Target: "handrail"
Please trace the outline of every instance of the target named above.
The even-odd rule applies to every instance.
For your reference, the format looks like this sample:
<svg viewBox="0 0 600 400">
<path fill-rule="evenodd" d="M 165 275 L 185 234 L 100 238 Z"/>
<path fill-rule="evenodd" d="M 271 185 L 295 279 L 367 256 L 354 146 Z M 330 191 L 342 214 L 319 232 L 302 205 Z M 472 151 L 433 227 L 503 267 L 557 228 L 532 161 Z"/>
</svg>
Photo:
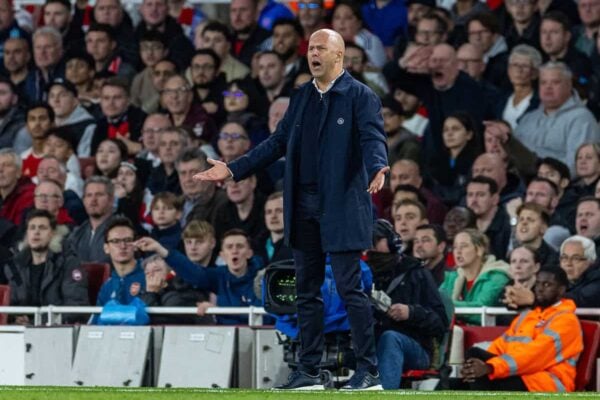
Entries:
<svg viewBox="0 0 600 400">
<path fill-rule="evenodd" d="M 56 316 L 60 320 L 61 314 L 89 314 L 100 313 L 103 307 L 97 306 L 56 306 L 50 305 L 41 307 L 15 306 L 0 306 L 0 313 L 15 315 L 16 314 L 34 315 L 34 325 L 38 326 L 42 324 L 42 315 L 47 314 L 47 325 L 54 325 Z M 262 324 L 262 316 L 268 314 L 263 307 L 249 306 L 251 307 L 210 307 L 206 310 L 206 314 L 211 315 L 243 315 L 245 314 L 249 316 L 249 326 L 257 326 Z M 491 326 L 495 325 L 496 316 L 503 315 L 514 315 L 518 312 L 501 307 L 459 307 L 455 309 L 455 315 L 480 315 L 482 318 L 482 326 Z M 196 315 L 197 311 L 197 307 L 146 307 L 147 314 L 164 315 Z M 600 316 L 600 308 L 578 308 L 575 313 L 579 316 L 592 316 L 596 317 Z"/>
</svg>

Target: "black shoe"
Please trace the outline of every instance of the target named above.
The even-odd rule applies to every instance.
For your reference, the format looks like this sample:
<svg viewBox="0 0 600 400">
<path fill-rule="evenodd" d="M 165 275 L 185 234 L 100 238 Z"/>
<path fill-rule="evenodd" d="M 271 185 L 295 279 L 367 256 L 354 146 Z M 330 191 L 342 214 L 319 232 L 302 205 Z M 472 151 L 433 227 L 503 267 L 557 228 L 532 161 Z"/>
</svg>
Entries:
<svg viewBox="0 0 600 400">
<path fill-rule="evenodd" d="M 276 390 L 323 390 L 327 387 L 329 387 L 331 382 L 328 374 L 323 374 L 311 375 L 302 371 L 293 371 L 288 377 L 288 381 L 286 384 L 275 387 Z"/>
<path fill-rule="evenodd" d="M 379 376 L 379 374 L 374 375 L 364 370 L 360 370 L 355 372 L 346 385 L 345 385 L 339 390 L 358 390 L 356 391 L 365 390 L 383 390 Z"/>
</svg>

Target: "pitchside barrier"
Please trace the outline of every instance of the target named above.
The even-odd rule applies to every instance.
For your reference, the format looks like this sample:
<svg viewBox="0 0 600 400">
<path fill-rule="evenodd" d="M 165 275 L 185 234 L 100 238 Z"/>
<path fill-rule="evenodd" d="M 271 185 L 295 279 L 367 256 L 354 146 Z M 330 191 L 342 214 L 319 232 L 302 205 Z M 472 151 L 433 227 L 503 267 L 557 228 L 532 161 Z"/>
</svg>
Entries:
<svg viewBox="0 0 600 400">
<path fill-rule="evenodd" d="M 93 325 L 71 326 L 60 325 L 62 314 L 86 314 L 99 313 L 102 307 L 0 307 L 0 313 L 32 316 L 33 326 L 0 326 L 0 347 L 4 355 L 0 359 L 0 385 L 32 385 L 146 387 L 270 388 L 285 381 L 289 370 L 284 361 L 284 354 L 279 335 L 272 327 L 262 326 L 263 307 L 209 308 L 206 313 L 215 315 L 244 314 L 249 315 L 249 326 L 99 326 Z M 482 315 L 482 326 L 495 326 L 495 316 L 515 313 L 504 308 L 485 307 L 456 308 L 456 315 Z M 450 362 L 456 369 L 462 362 L 463 339 L 459 328 L 454 330 Z M 148 314 L 196 315 L 196 308 L 179 307 L 148 307 Z M 600 317 L 600 309 L 577 309 L 578 316 Z"/>
</svg>

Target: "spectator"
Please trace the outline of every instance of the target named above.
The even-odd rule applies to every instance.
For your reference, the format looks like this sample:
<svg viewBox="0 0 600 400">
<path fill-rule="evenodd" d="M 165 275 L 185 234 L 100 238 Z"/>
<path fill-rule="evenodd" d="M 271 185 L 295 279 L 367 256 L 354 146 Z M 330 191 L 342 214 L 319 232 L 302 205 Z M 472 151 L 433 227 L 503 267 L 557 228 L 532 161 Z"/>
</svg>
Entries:
<svg viewBox="0 0 600 400">
<path fill-rule="evenodd" d="M 140 48 L 139 51 L 140 58 L 144 67 L 142 71 L 137 73 L 134 77 L 131 86 L 131 102 L 137 107 L 141 108 L 144 112 L 149 113 L 156 112 L 159 104 L 159 93 L 153 83 L 153 69 L 156 64 L 167 56 L 168 52 L 166 35 L 157 31 L 151 30 L 143 34 L 139 39 Z"/>
<path fill-rule="evenodd" d="M 213 226 L 208 222 L 201 220 L 191 219 L 185 226 L 182 233 L 182 240 L 184 244 L 185 254 L 189 260 L 202 267 L 214 267 L 216 259 L 214 252 L 216 244 L 215 232 Z"/>
<path fill-rule="evenodd" d="M 191 86 L 184 76 L 174 75 L 166 80 L 164 87 L 161 93 L 161 104 L 168 112 L 172 121 L 174 126 L 184 128 L 193 133 L 194 136 L 204 141 L 204 143 L 211 143 L 215 135 L 216 131 L 213 121 L 201 105 L 193 102 L 194 96 Z"/>
<path fill-rule="evenodd" d="M 73 51 L 66 55 L 65 60 L 66 65 L 65 70 L 65 79 L 75 85 L 78 99 L 84 107 L 91 108 L 95 106 L 95 101 L 98 96 L 94 90 L 95 62 L 93 58 L 86 51 Z"/>
<path fill-rule="evenodd" d="M 401 125 L 403 118 L 401 105 L 394 99 L 390 95 L 382 100 L 382 113 L 384 125 L 384 131 L 387 135 L 388 153 L 388 162 L 391 164 L 401 159 L 409 159 L 418 162 L 420 159 L 420 144 L 415 136 Z"/>
<path fill-rule="evenodd" d="M 575 304 L 564 297 L 568 282 L 563 272 L 556 267 L 537 272 L 535 295 L 536 307 L 532 310 L 522 314 L 514 320 L 508 330 L 488 346 L 486 350 L 474 347 L 468 350 L 465 356 L 466 360 L 461 372 L 471 390 L 507 390 L 541 392 L 554 392 L 573 391 L 575 387 L 576 364 L 569 360 L 577 360 L 583 349 L 583 336 L 579 322 L 575 312 Z M 558 340 L 561 344 L 560 348 L 554 347 Z"/>
<path fill-rule="evenodd" d="M 62 131 L 69 134 L 69 141 L 77 150 L 78 157 L 88 157 L 92 155 L 90 149 L 92 140 L 96 126 L 94 118 L 80 103 L 78 99 L 78 93 L 76 87 L 67 80 L 61 79 L 53 81 L 49 86 L 48 91 L 48 102 L 54 112 L 55 118 L 53 118 L 56 125 L 63 128 Z"/>
<path fill-rule="evenodd" d="M 351 42 L 346 42 L 346 50 L 344 54 L 344 68 L 353 75 L 356 79 L 370 87 L 378 96 L 382 97 L 388 94 L 389 88 L 385 79 L 381 73 L 377 71 L 373 71 L 368 65 L 368 60 L 367 55 L 363 48 Z"/>
<path fill-rule="evenodd" d="M 558 254 L 544 239 L 544 235 L 548 228 L 550 221 L 549 213 L 543 207 L 536 203 L 531 202 L 522 204 L 517 210 L 517 222 L 515 230 L 515 236 L 517 243 L 521 246 L 525 246 L 535 252 L 536 258 L 542 266 L 558 264 Z"/>
<path fill-rule="evenodd" d="M 228 122 L 223 125 L 219 134 L 219 138 L 217 142 L 217 146 L 222 160 L 225 162 L 229 162 L 234 160 L 246 153 L 250 147 L 250 140 L 244 126 L 238 122 Z"/>
<path fill-rule="evenodd" d="M 194 220 L 203 220 L 213 224 L 216 216 L 216 211 L 228 201 L 225 191 L 212 182 L 194 180 L 193 176 L 210 168 L 205 153 L 198 149 L 186 149 L 175 164 L 177 171 L 184 199 L 182 216 L 181 217 L 181 225 L 185 226 Z M 192 261 L 197 262 L 193 258 Z"/>
<path fill-rule="evenodd" d="M 303 29 L 299 21 L 295 19 L 280 19 L 273 24 L 272 33 L 273 31 L 272 40 L 273 40 L 272 49 L 283 60 L 285 67 L 285 80 L 287 86 L 291 86 L 299 74 L 309 72 L 307 60 L 305 56 L 306 52 L 300 53 L 300 47 L 304 34 Z"/>
<path fill-rule="evenodd" d="M 370 265 L 376 278 L 377 271 L 391 266 L 393 279 L 388 286 L 375 283 L 375 287 L 385 291 L 390 297 L 391 305 L 387 311 L 375 313 L 378 327 L 382 333 L 377 342 L 377 354 L 383 389 L 396 389 L 400 387 L 402 372 L 407 369 L 428 369 L 434 356 L 434 339 L 440 340 L 447 330 L 449 323 L 444 305 L 432 276 L 414 259 L 396 254 L 387 248 L 387 252 L 379 251 L 368 253 Z M 378 227 L 374 228 L 374 240 L 388 241 L 388 237 L 378 238 Z M 388 221 L 382 220 L 388 225 Z"/>
<path fill-rule="evenodd" d="M 482 153 L 475 161 L 472 166 L 472 172 L 471 176 L 485 176 L 494 180 L 498 186 L 499 196 L 499 204 L 508 208 L 511 200 L 522 197 L 525 190 L 524 184 L 516 173 L 508 171 L 506 164 L 498 154 Z"/>
<path fill-rule="evenodd" d="M 23 99 L 26 99 L 25 86 L 26 78 L 29 73 L 31 54 L 29 42 L 24 37 L 10 37 L 3 43 L 3 66 L 10 79 L 16 87 L 18 96 Z"/>
<path fill-rule="evenodd" d="M 499 22 L 494 14 L 488 12 L 484 12 L 473 15 L 468 21 L 466 25 L 467 29 L 468 41 L 475 46 L 478 47 L 483 54 L 483 60 L 486 65 L 486 69 L 483 75 L 484 79 L 498 87 L 503 88 L 508 88 L 506 77 L 506 67 L 508 55 L 508 47 L 505 38 L 501 35 Z"/>
<path fill-rule="evenodd" d="M 83 195 L 83 182 L 79 177 L 72 173 L 67 171 L 65 164 L 60 161 L 54 156 L 46 155 L 39 165 L 36 178 L 37 182 L 49 179 L 59 183 L 63 191 L 63 195 L 66 209 L 68 209 L 70 214 L 78 225 L 87 219 L 85 209 L 81 199 Z"/>
<path fill-rule="evenodd" d="M 596 243 L 596 247 L 600 250 L 600 201 L 594 197 L 590 196 L 586 196 L 581 198 L 577 204 L 575 226 L 577 235 L 586 237 Z"/>
<path fill-rule="evenodd" d="M 268 231 L 267 234 L 260 238 L 260 246 L 257 252 L 263 259 L 265 265 L 284 260 L 293 260 L 292 250 L 284 242 L 283 198 L 283 192 L 274 192 L 266 199 L 264 212 L 265 220 L 265 225 Z"/>
<path fill-rule="evenodd" d="M 105 239 L 104 234 L 106 233 L 110 218 L 113 213 L 114 197 L 114 186 L 108 178 L 99 176 L 92 176 L 85 181 L 83 201 L 85 210 L 89 218 L 79 226 L 73 230 L 67 239 L 67 243 L 71 246 L 78 255 L 82 262 L 107 262 L 109 259 L 109 253 L 105 253 L 104 248 Z"/>
<path fill-rule="evenodd" d="M 182 228 L 179 222 L 181 215 L 183 205 L 181 199 L 171 192 L 162 192 L 154 195 L 150 208 L 154 227 L 151 232 L 151 237 L 158 241 L 164 248 L 169 249 L 181 249 L 181 238 Z"/>
<path fill-rule="evenodd" d="M 111 277 L 103 283 L 98 294 L 97 301 L 97 306 L 104 306 L 109 300 L 114 300 L 123 305 L 128 304 L 136 297 L 146 290 L 146 282 L 141 260 L 136 260 L 135 256 L 136 244 L 136 233 L 134 228 L 130 221 L 125 217 L 115 217 L 110 219 L 103 234 L 103 250 L 110 260 L 112 268 Z"/>
<path fill-rule="evenodd" d="M 468 228 L 477 229 L 477 216 L 468 208 L 460 206 L 455 206 L 449 210 L 443 222 L 443 228 L 447 235 L 448 239 L 448 251 L 450 255 L 451 249 L 455 236 L 461 231 Z"/>
<path fill-rule="evenodd" d="M 124 79 L 129 83 L 133 78 L 135 74 L 135 70 L 133 66 L 119 56 L 117 51 L 119 43 L 116 40 L 115 32 L 111 26 L 106 24 L 93 24 L 86 33 L 85 40 L 86 46 L 86 50 L 93 58 L 95 62 L 95 68 L 96 72 L 108 71 Z"/>
<path fill-rule="evenodd" d="M 31 139 L 25 127 L 24 114 L 19 106 L 19 98 L 15 86 L 10 80 L 0 77 L 0 116 L 2 116 L 2 122 L 0 125 L 0 149 L 11 147 L 17 152 L 21 153 L 31 146 Z"/>
<path fill-rule="evenodd" d="M 185 256 L 175 250 L 167 250 L 152 238 L 142 238 L 135 244 L 141 251 L 151 251 L 155 252 L 166 261 L 169 266 L 186 282 L 202 290 L 207 290 L 217 294 L 217 307 L 242 307 L 262 305 L 260 299 L 256 297 L 253 288 L 255 275 L 262 267 L 257 259 L 253 257 L 253 253 L 248 236 L 242 230 L 230 230 L 223 236 L 220 255 L 227 265 L 214 268 L 199 268 Z M 248 316 L 220 315 L 217 319 L 218 324 L 233 325 L 248 324 Z M 198 312 L 203 316 L 208 305 L 203 303 Z"/>
<path fill-rule="evenodd" d="M 476 158 L 481 152 L 480 135 L 474 122 L 468 114 L 463 112 L 458 112 L 450 115 L 444 121 L 442 136 L 444 145 L 444 149 L 438 153 L 437 157 L 433 157 L 427 162 L 431 175 L 435 182 L 435 186 L 444 203 L 448 205 L 457 205 L 465 188 L 465 184 L 470 173 L 471 167 Z"/>
<path fill-rule="evenodd" d="M 419 193 L 426 201 L 427 213 L 427 217 L 430 222 L 440 224 L 443 222 L 447 211 L 446 207 L 436 195 L 424 185 L 423 178 L 418 164 L 411 160 L 399 160 L 392 164 L 390 172 L 390 188 L 393 193 L 398 185 L 410 185 L 418 189 Z"/>
<path fill-rule="evenodd" d="M 415 233 L 415 237 L 413 243 L 413 256 L 423 261 L 424 267 L 429 270 L 434 279 L 438 287 L 443 283 L 445 277 L 445 273 L 448 268 L 446 261 L 446 250 L 448 241 L 446 234 L 441 226 L 432 224 L 424 224 L 418 226 Z"/>
<path fill-rule="evenodd" d="M 515 129 L 522 116 L 527 112 L 535 110 L 539 105 L 539 99 L 538 95 L 534 89 L 534 83 L 538 76 L 538 70 L 542 61 L 541 54 L 537 49 L 527 45 L 518 45 L 511 51 L 508 62 L 508 75 L 511 85 L 511 94 L 501 100 L 498 104 L 496 115 L 503 120 L 509 123 L 511 128 Z"/>
<path fill-rule="evenodd" d="M 255 0 L 232 0 L 229 12 L 229 21 L 234 33 L 233 46 L 232 50 L 234 56 L 247 66 L 250 66 L 252 58 L 256 52 L 260 49 L 261 44 L 269 37 L 269 32 L 264 29 L 257 24 L 258 10 L 258 2 Z"/>
<path fill-rule="evenodd" d="M 408 13 L 407 6 L 404 2 L 396 0 L 382 2 L 372 1 L 364 3 L 361 7 L 361 11 L 366 27 L 378 37 L 386 48 L 391 48 L 394 44 L 395 40 L 401 37 L 406 37 L 408 32 Z"/>
<path fill-rule="evenodd" d="M 439 16 L 432 11 L 425 14 L 417 20 L 416 30 L 414 34 L 414 39 L 416 44 L 424 46 L 433 46 L 447 42 L 448 36 L 448 27 L 445 21 Z"/>
<path fill-rule="evenodd" d="M 57 30 L 62 36 L 63 48 L 67 51 L 83 39 L 84 35 L 80 25 L 73 24 L 71 2 L 66 0 L 46 0 L 42 10 L 43 16 L 43 26 L 49 26 Z"/>
<path fill-rule="evenodd" d="M 4 272 L 9 282 L 11 290 L 10 306 L 88 306 L 87 276 L 86 271 L 80 267 L 80 262 L 76 255 L 68 251 L 64 251 L 61 244 L 63 238 L 57 235 L 57 227 L 55 218 L 46 210 L 34 210 L 29 213 L 26 223 L 26 237 L 23 248 L 4 268 Z M 17 316 L 15 320 L 16 324 L 32 324 L 28 316 Z"/>
<path fill-rule="evenodd" d="M 285 114 L 289 106 L 290 101 L 290 97 L 277 97 L 271 104 L 269 108 L 269 122 L 268 120 L 269 131 L 271 134 L 275 132 L 278 124 L 281 120 Z"/>
<path fill-rule="evenodd" d="M 423 16 L 427 14 L 435 8 L 436 4 L 434 0 L 407 0 L 408 11 L 407 18 L 408 20 L 409 28 L 416 27 L 417 23 Z"/>
<path fill-rule="evenodd" d="M 65 70 L 65 66 L 62 60 L 63 55 L 62 36 L 55 28 L 49 27 L 43 27 L 36 30 L 33 36 L 33 56 L 35 67 L 29 71 L 25 83 L 25 91 L 28 102 L 38 102 L 44 100 L 47 94 L 47 88 L 48 84 L 58 78 L 64 78 Z"/>
<path fill-rule="evenodd" d="M 415 91 L 411 91 L 410 87 L 404 86 L 402 88 L 396 87 L 391 92 L 393 95 L 394 99 L 400 103 L 402 107 L 404 120 L 403 121 L 402 126 L 417 136 L 422 138 L 429 121 L 427 118 L 418 112 L 422 105 L 422 103 Z"/>
<path fill-rule="evenodd" d="M 600 144 L 594 143 L 584 143 L 577 149 L 575 157 L 575 167 L 576 177 L 571 183 L 570 191 L 574 191 L 577 197 L 588 196 L 594 194 L 596 185 L 600 177 Z"/>
<path fill-rule="evenodd" d="M 161 162 L 158 166 L 153 168 L 146 185 L 152 194 L 168 191 L 178 195 L 181 194 L 181 188 L 179 184 L 179 179 L 176 167 L 176 162 L 189 144 L 189 135 L 183 130 L 178 128 L 170 127 L 164 129 L 159 135 L 158 153 Z"/>
<path fill-rule="evenodd" d="M 260 1 L 258 4 L 258 9 L 259 13 L 258 22 L 261 27 L 268 31 L 272 31 L 275 23 L 282 19 L 287 19 L 295 17 L 291 9 L 287 6 L 276 1 L 272 0 L 267 0 L 265 1 Z"/>
<path fill-rule="evenodd" d="M 483 120 L 485 108 L 485 100 L 479 84 L 465 74 L 460 72 L 455 50 L 445 43 L 432 47 L 426 47 L 410 46 L 398 64 L 401 68 L 396 69 L 396 66 L 386 67 L 385 73 L 387 79 L 395 83 L 403 90 L 407 89 L 418 96 L 423 102 L 428 111 L 428 116 L 430 123 L 428 129 L 431 134 L 424 135 L 423 150 L 426 154 L 436 154 L 443 149 L 443 140 L 442 136 L 443 124 L 447 116 L 457 111 L 467 111 L 475 121 Z"/>
<path fill-rule="evenodd" d="M 328 27 L 325 21 L 327 13 L 325 6 L 324 1 L 320 0 L 298 0 L 298 10 L 297 17 L 303 29 L 304 34 L 303 39 L 304 43 L 303 46 L 307 48 L 308 41 L 311 35 L 318 30 Z"/>
<path fill-rule="evenodd" d="M 111 138 L 115 138 L 121 140 L 127 147 L 129 155 L 135 155 L 136 152 L 141 150 L 138 141 L 142 125 L 145 118 L 145 113 L 138 108 L 130 105 L 129 91 L 129 87 L 128 83 L 117 77 L 107 79 L 102 85 L 100 105 L 104 117 L 97 121 L 96 129 L 91 142 L 91 154 L 95 154 L 99 145 L 104 139 Z"/>
<path fill-rule="evenodd" d="M 16 152 L 9 148 L 7 149 L 0 149 L 0 217 L 8 220 L 14 224 L 19 225 L 22 219 L 23 211 L 33 205 L 34 185 L 29 178 L 22 175 L 22 159 Z"/>
<path fill-rule="evenodd" d="M 209 300 L 206 292 L 195 289 L 177 277 L 172 278 L 169 276 L 171 269 L 164 259 L 158 255 L 154 254 L 145 259 L 142 264 L 144 270 L 146 286 L 146 290 L 140 293 L 139 298 L 149 307 L 192 307 L 199 303 Z M 210 316 L 202 317 L 197 317 L 181 315 L 152 315 L 150 324 L 213 324 L 214 322 Z"/>
<path fill-rule="evenodd" d="M 428 223 L 424 206 L 420 202 L 412 200 L 403 200 L 394 205 L 393 219 L 394 221 L 394 230 L 401 237 L 403 250 L 408 254 L 412 254 L 413 242 L 416 232 L 418 226 Z"/>
<path fill-rule="evenodd" d="M 382 69 L 387 60 L 385 50 L 380 39 L 363 26 L 362 14 L 358 5 L 348 1 L 343 1 L 336 4 L 333 9 L 332 16 L 332 29 L 338 32 L 346 42 L 353 42 L 365 50 L 370 65 L 377 69 Z"/>
<path fill-rule="evenodd" d="M 9 38 L 14 38 L 16 37 L 26 39 L 29 43 L 30 37 L 28 32 L 19 26 L 15 17 L 15 11 L 14 6 L 10 0 L 0 0 L 0 12 L 2 13 L 2 17 L 0 21 L 0 56 L 3 56 L 4 46 L 6 42 Z"/>
<path fill-rule="evenodd" d="M 73 225 L 74 221 L 69 214 L 68 210 L 64 206 L 63 188 L 61 187 L 60 183 L 49 179 L 38 182 L 34 194 L 34 205 L 33 209 L 38 210 L 45 210 L 49 212 L 55 220 L 59 231 L 64 229 L 64 235 L 69 232 L 69 227 Z"/>
<path fill-rule="evenodd" d="M 45 153 L 45 145 L 49 130 L 53 124 L 54 114 L 48 103 L 37 103 L 29 107 L 26 113 L 26 127 L 32 142 L 32 146 L 20 154 L 22 160 L 23 176 L 31 178 L 37 175 L 37 169 Z"/>
<path fill-rule="evenodd" d="M 566 15 L 560 12 L 554 11 L 543 14 L 540 32 L 540 40 L 541 48 L 544 57 L 544 61 L 561 62 L 567 65 L 569 69 L 573 74 L 575 82 L 587 80 L 591 77 L 592 71 L 591 64 L 589 58 L 571 45 L 571 23 Z"/>
<path fill-rule="evenodd" d="M 219 57 L 221 62 L 219 71 L 224 73 L 228 82 L 239 79 L 243 79 L 247 77 L 250 72 L 250 68 L 236 58 L 230 53 L 233 45 L 233 37 L 228 27 L 220 22 L 214 21 L 208 23 L 204 28 L 197 31 L 201 33 L 201 46 L 196 46 L 197 49 L 204 48 L 211 48 Z"/>
<path fill-rule="evenodd" d="M 600 141 L 600 127 L 593 116 L 572 92 L 572 74 L 564 63 L 548 62 L 540 68 L 540 95 L 541 105 L 534 111 L 528 113 L 523 116 L 514 132 L 515 137 L 530 149 L 534 149 L 539 157 L 552 157 L 563 160 L 567 160 L 571 172 L 575 172 L 575 156 L 577 148 L 583 143 Z M 576 126 L 572 125 L 577 121 Z"/>
<path fill-rule="evenodd" d="M 489 9 L 486 4 L 476 0 L 458 0 L 450 7 L 450 11 L 454 22 L 457 26 L 467 26 L 471 18 L 475 16 L 488 11 Z"/>
<path fill-rule="evenodd" d="M 600 272 L 594 265 L 597 259 L 597 255 L 594 242 L 590 239 L 582 236 L 576 235 L 565 240 L 561 246 L 560 251 L 560 266 L 566 273 L 569 283 L 566 297 L 572 299 L 579 308 L 595 308 L 600 307 L 600 300 L 597 294 L 600 289 Z"/>
<path fill-rule="evenodd" d="M 115 187 L 115 197 L 117 200 L 117 207 L 116 214 L 126 215 L 137 230 L 141 231 L 140 223 L 148 216 L 150 208 L 151 196 L 150 192 L 144 188 L 141 175 L 142 175 L 137 166 L 129 162 L 121 162 L 118 171 L 117 175 L 113 182 Z"/>
<path fill-rule="evenodd" d="M 574 39 L 574 47 L 581 52 L 589 57 L 595 52 L 596 44 L 595 38 L 600 24 L 600 1 L 596 0 L 579 0 L 577 4 L 579 14 L 581 21 L 581 25 L 576 26 L 573 31 Z"/>
<path fill-rule="evenodd" d="M 257 87 L 261 93 L 267 109 L 274 99 L 279 96 L 289 96 L 291 88 L 290 84 L 286 85 L 286 81 L 285 70 L 285 66 L 284 62 L 279 54 L 273 51 L 264 51 L 257 55 L 256 57 L 258 69 L 258 82 Z"/>
<path fill-rule="evenodd" d="M 542 264 L 539 259 L 535 250 L 526 245 L 520 246 L 511 251 L 509 259 L 510 260 L 509 273 L 511 279 L 505 288 L 504 294 L 502 301 L 508 309 L 517 310 L 519 311 L 531 304 L 523 304 L 528 302 L 529 294 L 533 293 L 536 280 L 536 275 L 540 269 Z M 496 322 L 503 325 L 508 322 L 509 326 L 513 316 L 503 316 Z M 544 268 L 556 268 L 556 263 L 545 265 Z"/>
<path fill-rule="evenodd" d="M 95 155 L 95 160 L 94 175 L 104 176 L 112 180 L 117 177 L 119 167 L 122 162 L 127 160 L 127 150 L 124 144 L 117 139 L 105 139 L 100 144 Z"/>
<path fill-rule="evenodd" d="M 45 156 L 42 158 L 52 157 L 56 159 L 58 163 L 62 165 L 65 170 L 66 176 L 65 184 L 68 189 L 72 189 L 80 198 L 83 194 L 83 181 L 81 177 L 81 173 L 80 162 L 76 155 L 75 151 L 70 133 L 59 127 L 60 128 L 52 128 L 48 131 L 47 138 L 44 149 Z M 43 159 L 39 164 L 43 163 Z"/>
<path fill-rule="evenodd" d="M 440 288 L 452 298 L 455 307 L 471 307 L 494 306 L 499 305 L 499 298 L 509 280 L 508 274 L 508 264 L 501 260 L 496 260 L 493 255 L 488 255 L 489 239 L 480 231 L 472 229 L 466 229 L 457 234 L 454 239 L 453 251 L 457 269 L 447 272 L 443 283 Z M 476 315 L 467 315 L 456 318 L 461 321 L 473 324 L 481 324 L 480 317 Z"/>
<path fill-rule="evenodd" d="M 265 199 L 261 193 L 256 191 L 256 178 L 254 175 L 238 182 L 230 181 L 225 184 L 228 201 L 216 211 L 214 224 L 217 237 L 222 237 L 224 233 L 232 229 L 239 229 L 245 232 L 251 240 L 256 240 L 260 237 L 266 234 L 266 230 L 264 213 Z M 256 243 L 252 242 L 253 248 L 257 247 Z"/>
<path fill-rule="evenodd" d="M 509 49 L 513 49 L 515 46 L 524 44 L 536 48 L 540 48 L 540 25 L 541 21 L 539 13 L 537 11 L 537 0 L 507 0 L 505 3 L 506 9 L 511 18 L 511 22 L 504 27 L 504 35 Z"/>
<path fill-rule="evenodd" d="M 157 167 L 160 163 L 160 157 L 158 153 L 159 139 L 160 133 L 172 126 L 172 124 L 167 114 L 159 113 L 153 113 L 146 116 L 141 131 L 142 150 L 137 155 L 137 157 L 151 162 L 152 167 Z"/>
<path fill-rule="evenodd" d="M 141 38 L 149 31 L 157 31 L 162 33 L 168 40 L 168 50 L 169 54 L 179 65 L 180 69 L 182 69 L 190 64 L 193 47 L 189 39 L 185 36 L 182 28 L 178 22 L 168 14 L 168 0 L 144 0 L 139 8 L 142 19 L 136 28 L 135 33 L 136 41 L 141 42 Z"/>
<path fill-rule="evenodd" d="M 210 48 L 196 50 L 192 58 L 191 64 L 189 69 L 194 89 L 194 93 L 197 100 L 216 123 L 220 125 L 225 120 L 225 112 L 223 102 L 223 93 L 226 89 L 226 75 L 220 71 L 221 62 L 218 55 Z"/>
<path fill-rule="evenodd" d="M 242 125 L 250 138 L 250 142 L 254 147 L 268 137 L 268 129 L 263 116 L 267 115 L 269 106 L 267 99 L 261 96 L 252 82 L 247 80 L 237 80 L 228 83 L 226 91 L 223 92 L 224 98 L 224 108 L 227 114 L 226 123 L 231 122 L 235 122 Z"/>
<path fill-rule="evenodd" d="M 505 258 L 507 252 L 511 234 L 511 228 L 508 214 L 503 207 L 499 207 L 499 201 L 498 186 L 495 181 L 488 177 L 476 175 L 472 178 L 467 185 L 466 203 L 468 208 L 472 210 L 477 217 L 477 229 L 488 237 L 491 247 L 486 246 L 486 254 L 488 250 L 496 259 L 501 260 Z"/>
<path fill-rule="evenodd" d="M 97 0 L 93 10 L 93 21 L 99 24 L 105 24 L 110 26 L 114 29 L 115 42 L 119 44 L 120 51 L 125 61 L 132 64 L 137 62 L 138 52 L 136 38 L 132 27 L 132 23 L 130 18 L 124 10 L 120 0 Z"/>
</svg>

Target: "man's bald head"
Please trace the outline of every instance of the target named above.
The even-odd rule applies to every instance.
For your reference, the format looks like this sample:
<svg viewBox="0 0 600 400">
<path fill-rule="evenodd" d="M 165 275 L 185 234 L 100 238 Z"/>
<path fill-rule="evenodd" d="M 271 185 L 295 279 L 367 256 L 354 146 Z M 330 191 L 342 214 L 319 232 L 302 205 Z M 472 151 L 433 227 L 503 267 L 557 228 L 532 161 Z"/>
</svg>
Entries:
<svg viewBox="0 0 600 400">
<path fill-rule="evenodd" d="M 458 67 L 458 64 L 456 52 L 452 46 L 444 43 L 434 46 L 432 53 L 429 59 L 429 66 L 432 77 L 432 82 L 435 88 L 442 91 L 450 89 L 453 86 L 460 71 Z"/>
<path fill-rule="evenodd" d="M 343 60 L 345 48 L 344 41 L 340 34 L 330 29 L 320 29 L 312 34 L 310 37 L 307 57 L 310 71 L 319 86 L 323 86 L 322 90 L 341 73 L 343 69 Z"/>
<path fill-rule="evenodd" d="M 393 193 L 398 185 L 411 185 L 419 189 L 422 184 L 422 178 L 420 172 L 420 168 L 418 164 L 412 160 L 406 159 L 402 159 L 397 161 L 392 165 L 390 173 L 390 188 Z"/>
<path fill-rule="evenodd" d="M 506 185 L 507 181 L 507 167 L 505 163 L 499 155 L 494 153 L 483 153 L 474 161 L 472 168 L 472 176 L 485 176 L 495 180 L 498 186 L 500 193 Z"/>
<path fill-rule="evenodd" d="M 465 43 L 458 49 L 457 54 L 458 65 L 460 70 L 466 73 L 474 79 L 480 81 L 486 66 L 483 60 L 483 53 L 479 48 L 470 43 Z"/>
</svg>

